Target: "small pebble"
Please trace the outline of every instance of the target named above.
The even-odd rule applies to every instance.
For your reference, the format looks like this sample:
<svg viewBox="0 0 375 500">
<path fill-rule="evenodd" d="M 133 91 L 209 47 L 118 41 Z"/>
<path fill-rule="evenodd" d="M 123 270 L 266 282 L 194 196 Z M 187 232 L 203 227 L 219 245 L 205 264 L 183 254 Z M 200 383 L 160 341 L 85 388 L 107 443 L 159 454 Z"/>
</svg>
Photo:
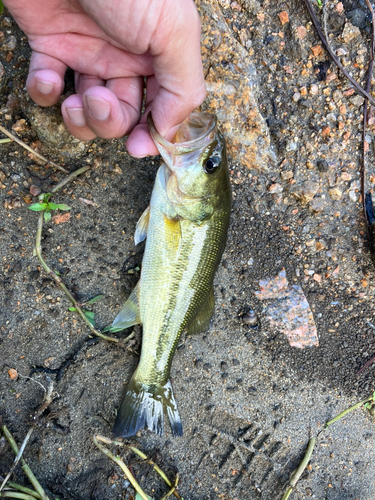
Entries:
<svg viewBox="0 0 375 500">
<path fill-rule="evenodd" d="M 283 187 L 279 184 L 278 183 L 274 183 L 268 187 L 268 190 L 271 194 L 280 193 L 283 191 Z"/>
<path fill-rule="evenodd" d="M 280 175 L 282 180 L 287 181 L 293 178 L 293 171 L 282 171 Z"/>
<path fill-rule="evenodd" d="M 283 25 L 289 22 L 289 17 L 287 12 L 285 11 L 278 13 L 278 16 L 282 25 Z"/>
<path fill-rule="evenodd" d="M 341 199 L 343 193 L 342 192 L 340 188 L 336 187 L 333 188 L 329 190 L 329 194 L 332 200 L 336 201 Z"/>
<path fill-rule="evenodd" d="M 317 167 L 319 171 L 324 173 L 327 172 L 328 172 L 329 168 L 328 162 L 325 160 L 318 160 L 317 163 Z"/>
<path fill-rule="evenodd" d="M 41 189 L 37 186 L 35 185 L 31 185 L 29 190 L 31 195 L 36 197 L 37 196 L 41 193 Z"/>
<path fill-rule="evenodd" d="M 251 328 L 258 328 L 259 324 L 259 321 L 257 315 L 253 312 L 255 311 L 248 311 L 242 318 L 243 322 Z"/>
</svg>

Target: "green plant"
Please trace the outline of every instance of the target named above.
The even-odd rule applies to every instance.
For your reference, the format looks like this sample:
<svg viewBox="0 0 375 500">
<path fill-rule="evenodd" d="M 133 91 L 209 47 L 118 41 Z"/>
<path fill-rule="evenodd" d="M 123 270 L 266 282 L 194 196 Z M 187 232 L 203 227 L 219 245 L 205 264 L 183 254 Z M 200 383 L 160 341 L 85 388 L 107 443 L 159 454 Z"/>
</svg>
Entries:
<svg viewBox="0 0 375 500">
<path fill-rule="evenodd" d="M 85 316 L 90 323 L 94 326 L 95 326 L 95 313 L 82 308 L 82 310 Z M 87 305 L 92 304 L 101 299 L 105 295 L 101 294 L 99 295 L 94 297 L 88 301 L 80 305 Z M 77 312 L 77 308 L 75 307 L 69 307 L 69 311 L 73 312 Z"/>
<path fill-rule="evenodd" d="M 28 208 L 33 211 L 44 211 L 44 220 L 47 222 L 51 220 L 51 211 L 55 210 L 59 210 L 68 211 L 72 208 L 65 204 L 56 204 L 49 201 L 53 193 L 42 193 L 38 198 L 39 202 L 32 205 Z"/>
</svg>

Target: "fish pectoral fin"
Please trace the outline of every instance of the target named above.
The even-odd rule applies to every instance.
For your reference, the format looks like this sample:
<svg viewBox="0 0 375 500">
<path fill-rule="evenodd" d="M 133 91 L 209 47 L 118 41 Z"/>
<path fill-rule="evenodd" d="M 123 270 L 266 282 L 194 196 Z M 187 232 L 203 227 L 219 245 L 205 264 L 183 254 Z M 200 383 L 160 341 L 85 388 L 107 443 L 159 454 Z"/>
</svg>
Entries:
<svg viewBox="0 0 375 500">
<path fill-rule="evenodd" d="M 150 216 L 150 206 L 148 206 L 141 216 L 137 223 L 134 237 L 134 241 L 135 245 L 136 245 L 143 241 L 147 236 L 149 222 Z"/>
<path fill-rule="evenodd" d="M 122 309 L 113 322 L 112 327 L 125 329 L 137 324 L 141 323 L 139 304 L 140 281 L 139 281 L 127 300 L 124 305 Z"/>
<path fill-rule="evenodd" d="M 215 304 L 213 287 L 212 286 L 206 298 L 203 302 L 196 316 L 188 326 L 187 329 L 187 334 L 192 335 L 207 332 L 210 328 L 211 320 L 213 316 Z"/>
</svg>

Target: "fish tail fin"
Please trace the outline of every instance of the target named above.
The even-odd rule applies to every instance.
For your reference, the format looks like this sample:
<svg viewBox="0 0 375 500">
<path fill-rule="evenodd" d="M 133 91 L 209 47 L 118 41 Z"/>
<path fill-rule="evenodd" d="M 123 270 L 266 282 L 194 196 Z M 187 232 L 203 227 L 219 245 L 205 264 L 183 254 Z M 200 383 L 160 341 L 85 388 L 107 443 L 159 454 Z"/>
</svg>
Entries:
<svg viewBox="0 0 375 500">
<path fill-rule="evenodd" d="M 164 410 L 167 413 L 171 427 L 173 436 L 183 436 L 182 424 L 174 397 L 172 387 L 169 379 L 165 385 L 155 386 L 147 385 L 137 380 L 133 377 L 129 384 L 123 401 L 118 411 L 113 430 L 114 437 L 121 437 L 126 438 L 135 435 L 138 430 L 146 428 L 160 435 L 163 435 L 164 419 Z"/>
</svg>

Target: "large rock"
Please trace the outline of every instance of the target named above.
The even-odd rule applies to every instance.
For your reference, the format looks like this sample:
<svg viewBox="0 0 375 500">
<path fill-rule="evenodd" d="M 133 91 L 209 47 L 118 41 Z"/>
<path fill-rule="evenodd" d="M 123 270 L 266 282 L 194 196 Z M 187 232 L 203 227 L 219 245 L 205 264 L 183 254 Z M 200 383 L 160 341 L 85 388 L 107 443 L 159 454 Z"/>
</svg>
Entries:
<svg viewBox="0 0 375 500">
<path fill-rule="evenodd" d="M 47 108 L 40 107 L 33 103 L 30 98 L 25 97 L 21 102 L 22 110 L 29 120 L 31 128 L 36 132 L 41 142 L 56 153 L 62 156 L 66 160 L 72 158 L 76 158 L 85 153 L 91 144 L 91 141 L 87 142 L 81 141 L 72 136 L 65 126 L 61 113 L 59 105 Z"/>
<path fill-rule="evenodd" d="M 227 140 L 228 150 L 233 159 L 245 165 L 249 168 L 264 171 L 268 171 L 268 164 L 274 160 L 274 155 L 270 148 L 270 139 L 267 125 L 259 110 L 256 94 L 256 73 L 255 68 L 245 48 L 233 37 L 217 4 L 216 0 L 199 0 L 197 5 L 201 15 L 202 25 L 202 54 L 208 92 L 208 96 L 202 107 L 205 110 L 216 113 L 220 122 L 222 130 Z"/>
</svg>

